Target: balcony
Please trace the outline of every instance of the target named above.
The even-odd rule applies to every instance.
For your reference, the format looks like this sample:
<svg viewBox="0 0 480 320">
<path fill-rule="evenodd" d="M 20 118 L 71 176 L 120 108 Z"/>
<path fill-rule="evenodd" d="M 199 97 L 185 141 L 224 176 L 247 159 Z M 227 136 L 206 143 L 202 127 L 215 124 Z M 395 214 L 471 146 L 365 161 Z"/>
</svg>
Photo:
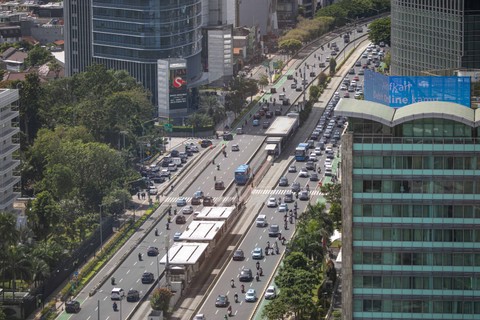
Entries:
<svg viewBox="0 0 480 320">
<path fill-rule="evenodd" d="M 4 147 L 0 147 L 0 155 L 1 157 L 5 157 L 7 155 L 11 154 L 16 151 L 20 148 L 20 145 L 18 144 L 12 144 Z"/>
<path fill-rule="evenodd" d="M 0 139 L 2 140 L 6 140 L 4 139 L 9 138 L 11 137 L 21 131 L 20 130 L 18 127 L 11 127 L 3 130 L 0 130 Z"/>
<path fill-rule="evenodd" d="M 6 173 L 10 171 L 12 171 L 20 165 L 20 160 L 12 160 L 7 163 L 2 167 L 0 167 L 0 175 L 2 176 Z"/>
<path fill-rule="evenodd" d="M 12 176 L 14 177 L 10 177 L 8 180 L 4 181 L 2 180 L 0 184 L 0 193 L 4 193 L 5 191 L 12 190 L 15 184 L 19 183 L 20 181 L 20 177 L 18 176 Z"/>
<path fill-rule="evenodd" d="M 12 208 L 14 201 L 20 196 L 20 192 L 14 192 L 10 193 L 1 197 L 0 198 L 0 211 L 3 211 Z"/>
</svg>

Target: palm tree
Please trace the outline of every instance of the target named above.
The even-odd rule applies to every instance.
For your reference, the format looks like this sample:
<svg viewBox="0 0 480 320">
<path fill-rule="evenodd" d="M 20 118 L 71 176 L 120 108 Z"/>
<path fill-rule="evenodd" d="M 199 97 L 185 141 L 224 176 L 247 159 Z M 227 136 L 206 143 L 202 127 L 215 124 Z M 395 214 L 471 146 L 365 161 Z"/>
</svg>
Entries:
<svg viewBox="0 0 480 320">
<path fill-rule="evenodd" d="M 42 259 L 38 257 L 33 256 L 31 260 L 31 273 L 32 275 L 31 280 L 34 285 L 37 286 L 39 282 L 44 280 L 49 276 L 50 272 L 48 264 Z"/>
<path fill-rule="evenodd" d="M 27 280 L 30 279 L 31 269 L 31 265 L 26 246 L 19 244 L 10 244 L 2 253 L 0 268 L 0 271 L 8 277 L 12 282 L 11 286 L 14 296 L 16 289 L 16 282 L 18 277 L 23 280 Z"/>
<path fill-rule="evenodd" d="M 9 212 L 0 212 L 0 246 L 7 246 L 11 244 L 17 243 L 19 239 L 19 233 L 16 227 L 16 217 L 13 213 Z"/>
<path fill-rule="evenodd" d="M 206 95 L 200 97 L 200 101 L 199 103 L 201 112 L 210 116 L 215 124 L 219 123 L 220 122 L 225 118 L 226 114 L 225 107 L 219 103 L 219 102 L 216 96 L 212 95 Z"/>
</svg>

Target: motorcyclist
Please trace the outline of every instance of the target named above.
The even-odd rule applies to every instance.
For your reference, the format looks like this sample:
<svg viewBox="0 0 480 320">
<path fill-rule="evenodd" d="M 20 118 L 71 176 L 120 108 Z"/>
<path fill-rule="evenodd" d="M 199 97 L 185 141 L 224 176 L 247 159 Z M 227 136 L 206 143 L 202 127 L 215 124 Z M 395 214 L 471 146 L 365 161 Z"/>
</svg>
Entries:
<svg viewBox="0 0 480 320">
<path fill-rule="evenodd" d="M 227 309 L 228 315 L 231 316 L 232 312 L 232 306 L 230 305 Z"/>
<path fill-rule="evenodd" d="M 113 304 L 113 310 L 116 311 L 117 311 L 118 307 L 115 301 Z"/>
<path fill-rule="evenodd" d="M 259 271 L 259 275 L 262 276 L 263 276 L 263 270 L 260 266 Z"/>
<path fill-rule="evenodd" d="M 258 271 L 256 275 L 256 280 L 257 282 L 260 281 L 260 277 Z"/>
<path fill-rule="evenodd" d="M 234 288 L 235 287 L 235 283 L 233 278 L 232 277 L 230 284 L 231 282 L 231 287 Z"/>
<path fill-rule="evenodd" d="M 310 191 L 310 189 L 309 185 L 306 185 L 306 190 L 309 191 Z"/>
<path fill-rule="evenodd" d="M 245 288 L 243 283 L 241 286 L 241 292 L 244 293 L 245 292 Z"/>
<path fill-rule="evenodd" d="M 256 263 L 256 269 L 258 270 L 260 267 L 260 263 L 258 260 Z"/>
<path fill-rule="evenodd" d="M 238 302 L 238 295 L 235 291 L 234 298 L 234 300 L 237 304 Z"/>
<path fill-rule="evenodd" d="M 115 279 L 113 276 L 111 279 L 111 284 L 114 285 L 115 285 Z"/>
<path fill-rule="evenodd" d="M 158 236 L 158 230 L 159 229 L 155 228 L 155 236 Z"/>
<path fill-rule="evenodd" d="M 217 164 L 217 170 L 220 170 L 220 166 L 221 165 Z"/>
<path fill-rule="evenodd" d="M 142 261 L 142 254 L 140 253 L 138 253 L 138 257 L 139 261 Z"/>
</svg>

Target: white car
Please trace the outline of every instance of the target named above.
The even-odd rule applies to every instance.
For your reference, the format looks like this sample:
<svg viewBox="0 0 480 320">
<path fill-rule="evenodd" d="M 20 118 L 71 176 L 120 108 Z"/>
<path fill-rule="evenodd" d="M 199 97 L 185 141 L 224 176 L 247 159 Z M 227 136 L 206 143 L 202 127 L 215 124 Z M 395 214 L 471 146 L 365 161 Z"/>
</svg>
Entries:
<svg viewBox="0 0 480 320">
<path fill-rule="evenodd" d="M 273 208 L 271 207 L 277 207 L 277 199 L 274 197 L 270 197 L 267 202 L 267 207 Z"/>
<path fill-rule="evenodd" d="M 316 147 L 314 150 L 315 155 L 319 156 L 320 155 L 322 154 L 321 148 L 320 147 Z"/>
<path fill-rule="evenodd" d="M 276 290 L 275 286 L 269 286 L 266 291 L 264 295 L 265 299 L 269 300 L 270 299 L 274 299 L 276 296 Z"/>
<path fill-rule="evenodd" d="M 187 205 L 189 206 L 186 206 L 181 210 L 182 214 L 192 214 L 194 210 L 192 206 L 191 205 Z"/>
<path fill-rule="evenodd" d="M 288 210 L 288 205 L 285 203 L 281 203 L 278 208 L 278 212 L 287 212 Z"/>
<path fill-rule="evenodd" d="M 206 317 L 202 314 L 199 314 L 195 315 L 195 316 L 193 320 L 206 320 Z"/>
<path fill-rule="evenodd" d="M 173 241 L 180 241 L 180 238 L 182 234 L 181 232 L 176 232 L 173 237 Z"/>
<path fill-rule="evenodd" d="M 248 302 L 256 302 L 257 298 L 255 289 L 248 289 L 245 295 L 245 301 Z"/>
<path fill-rule="evenodd" d="M 340 88 L 340 90 L 347 90 L 347 86 L 344 84 L 342 84 Z"/>
<path fill-rule="evenodd" d="M 290 165 L 288 169 L 288 172 L 291 173 L 295 173 L 297 170 L 295 165 Z"/>
<path fill-rule="evenodd" d="M 299 177 L 308 177 L 309 175 L 308 170 L 306 168 L 302 168 L 299 173 Z"/>
<path fill-rule="evenodd" d="M 318 160 L 315 154 L 311 155 L 313 154 L 311 154 L 308 159 L 308 161 L 317 162 Z"/>
</svg>

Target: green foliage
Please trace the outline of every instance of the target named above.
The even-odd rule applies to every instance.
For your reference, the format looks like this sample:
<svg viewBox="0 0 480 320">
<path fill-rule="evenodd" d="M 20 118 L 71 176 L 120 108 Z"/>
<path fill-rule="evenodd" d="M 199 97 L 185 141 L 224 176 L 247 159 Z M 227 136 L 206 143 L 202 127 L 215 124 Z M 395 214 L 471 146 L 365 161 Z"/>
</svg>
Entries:
<svg viewBox="0 0 480 320">
<path fill-rule="evenodd" d="M 186 124 L 195 127 L 193 128 L 197 128 L 209 126 L 213 124 L 212 122 L 212 118 L 208 115 L 203 113 L 197 112 L 188 116 L 186 120 Z"/>
<path fill-rule="evenodd" d="M 296 39 L 284 39 L 286 40 L 281 40 L 278 45 L 279 49 L 283 50 L 291 54 L 292 54 L 298 51 L 302 46 L 302 42 Z"/>
<path fill-rule="evenodd" d="M 333 18 L 335 26 L 341 26 L 349 22 L 354 19 L 368 17 L 376 15 L 382 12 L 386 12 L 390 10 L 390 0 L 341 0 L 322 8 L 316 12 L 316 17 L 329 17 Z"/>
<path fill-rule="evenodd" d="M 322 184 L 321 191 L 324 195 L 324 196 L 327 201 L 328 202 L 332 204 L 335 203 L 340 204 L 341 202 L 341 184 L 331 183 Z"/>
<path fill-rule="evenodd" d="M 150 304 L 153 310 L 162 310 L 164 314 L 168 312 L 169 304 L 171 297 L 173 297 L 173 293 L 167 288 L 164 287 L 160 288 L 156 288 L 152 293 L 150 301 Z"/>
<path fill-rule="evenodd" d="M 225 109 L 234 112 L 236 117 L 242 110 L 245 104 L 246 99 L 249 95 L 252 98 L 258 92 L 258 88 L 257 81 L 252 79 L 240 77 L 236 77 L 230 84 L 229 91 L 225 97 Z"/>
<path fill-rule="evenodd" d="M 390 45 L 391 39 L 391 20 L 389 16 L 384 18 L 378 19 L 374 21 L 369 25 L 370 31 L 368 36 L 369 40 L 376 44 L 380 44 L 378 43 L 383 42 L 386 44 Z"/>
<path fill-rule="evenodd" d="M 318 85 L 323 88 L 325 88 L 327 83 L 328 77 L 324 72 L 321 72 L 318 77 Z"/>
<path fill-rule="evenodd" d="M 0 320 L 6 320 L 6 315 L 3 310 L 4 309 L 0 307 Z"/>
<path fill-rule="evenodd" d="M 259 82 L 258 80 L 258 85 L 262 87 L 263 89 L 266 86 L 268 86 L 269 82 L 268 76 L 266 74 L 262 74 L 260 77 Z"/>
<path fill-rule="evenodd" d="M 320 90 L 319 86 L 311 85 L 309 91 L 309 100 L 313 101 L 314 102 L 318 101 L 318 97 L 319 98 L 321 94 L 321 90 Z"/>
<path fill-rule="evenodd" d="M 0 211 L 0 250 L 2 251 L 8 246 L 16 243 L 19 239 L 19 231 L 16 227 L 16 222 L 17 218 L 15 214 L 12 212 Z"/>
<path fill-rule="evenodd" d="M 285 295 L 280 293 L 277 297 L 277 298 L 271 301 L 267 304 L 265 306 L 262 311 L 262 319 L 266 318 L 269 320 L 273 320 L 284 319 L 284 317 L 289 311 L 290 310 L 287 304 L 287 302 L 285 298 Z"/>
<path fill-rule="evenodd" d="M 50 61 L 54 60 L 54 58 L 50 51 L 49 51 L 41 46 L 37 45 L 32 48 L 32 49 L 28 51 L 28 55 L 24 62 L 26 66 L 38 66 L 46 63 Z"/>
<path fill-rule="evenodd" d="M 220 104 L 216 95 L 201 95 L 200 98 L 200 104 L 199 102 L 200 107 L 199 112 L 208 115 L 212 120 L 213 124 L 217 124 L 223 120 L 226 116 L 226 112 L 225 107 Z"/>
<path fill-rule="evenodd" d="M 330 74 L 330 75 L 334 75 L 336 72 L 337 63 L 335 59 L 332 57 L 331 57 L 329 62 Z"/>
<path fill-rule="evenodd" d="M 342 316 L 341 310 L 334 310 L 332 314 L 335 320 L 339 320 L 343 317 Z"/>
</svg>

